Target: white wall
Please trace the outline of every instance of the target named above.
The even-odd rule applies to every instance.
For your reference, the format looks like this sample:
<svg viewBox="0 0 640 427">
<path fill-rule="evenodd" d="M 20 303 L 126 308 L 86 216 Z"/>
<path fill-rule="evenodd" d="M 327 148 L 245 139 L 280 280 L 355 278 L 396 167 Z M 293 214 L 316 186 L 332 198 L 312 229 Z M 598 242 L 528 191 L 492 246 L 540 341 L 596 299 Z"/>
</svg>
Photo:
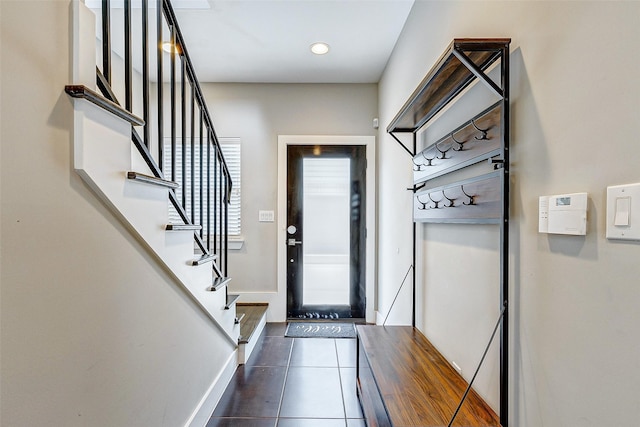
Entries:
<svg viewBox="0 0 640 427">
<path fill-rule="evenodd" d="M 229 252 L 229 273 L 233 278 L 229 288 L 231 292 L 242 293 L 242 300 L 267 301 L 277 292 L 276 249 L 277 228 L 275 223 L 258 223 L 258 210 L 277 210 L 277 135 L 376 135 L 371 122 L 377 113 L 377 84 L 224 84 L 202 83 L 203 93 L 218 135 L 240 137 L 242 142 L 242 231 L 245 241 L 241 250 Z M 284 321 L 286 313 L 269 312 L 269 321 Z"/>
<path fill-rule="evenodd" d="M 70 1 L 1 1 L 0 8 L 2 50 L 1 79 L 1 233 L 1 382 L 2 410 L 0 424 L 8 426 L 177 426 L 185 423 L 234 349 L 187 295 L 99 201 L 73 170 L 71 146 L 72 104 L 63 87 L 70 82 Z"/>
<path fill-rule="evenodd" d="M 417 0 L 379 86 L 381 129 L 385 127 L 454 37 L 512 37 L 512 111 L 511 293 L 512 350 L 511 359 L 510 426 L 634 426 L 640 417 L 640 328 L 640 292 L 638 286 L 640 244 L 618 243 L 605 240 L 605 200 L 606 186 L 640 181 L 637 160 L 640 155 L 636 128 L 640 118 L 640 58 L 639 2 L 442 2 Z M 486 266 L 497 265 L 497 231 L 490 226 L 444 225 L 420 225 L 421 273 L 418 282 L 420 292 L 418 325 L 449 360 L 456 360 L 467 377 L 473 371 L 498 314 L 497 273 Z M 410 212 L 408 195 L 400 191 L 411 184 L 409 157 L 381 130 L 379 186 L 379 262 L 380 307 L 390 306 L 391 288 L 403 270 L 397 265 L 410 258 L 410 228 L 397 225 L 403 212 Z M 580 191 L 589 192 L 589 223 L 586 238 L 537 234 L 537 196 Z M 493 350 L 478 382 L 479 390 L 497 410 L 497 353 Z M 495 299 L 484 301 L 480 296 L 495 290 Z M 398 304 L 410 305 L 408 297 Z M 472 260 L 467 266 L 459 259 Z"/>
</svg>

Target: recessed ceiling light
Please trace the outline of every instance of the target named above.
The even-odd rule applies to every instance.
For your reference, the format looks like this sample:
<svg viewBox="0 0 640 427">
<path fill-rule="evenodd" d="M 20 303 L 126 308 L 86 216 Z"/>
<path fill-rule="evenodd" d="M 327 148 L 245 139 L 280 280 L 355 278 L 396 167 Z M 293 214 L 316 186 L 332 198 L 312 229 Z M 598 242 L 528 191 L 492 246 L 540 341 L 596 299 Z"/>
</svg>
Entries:
<svg viewBox="0 0 640 427">
<path fill-rule="evenodd" d="M 316 42 L 311 45 L 310 48 L 312 52 L 313 53 L 317 55 L 323 55 L 327 53 L 328 53 L 330 48 L 328 44 L 323 42 Z"/>
</svg>

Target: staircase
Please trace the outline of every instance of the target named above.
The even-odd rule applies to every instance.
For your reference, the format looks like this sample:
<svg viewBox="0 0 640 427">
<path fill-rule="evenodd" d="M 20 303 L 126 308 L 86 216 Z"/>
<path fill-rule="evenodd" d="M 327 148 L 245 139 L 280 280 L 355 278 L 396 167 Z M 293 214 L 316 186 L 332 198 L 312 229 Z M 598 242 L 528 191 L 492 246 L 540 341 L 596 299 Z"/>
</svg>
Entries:
<svg viewBox="0 0 640 427">
<path fill-rule="evenodd" d="M 65 88 L 74 105 L 74 168 L 95 193 L 130 230 L 211 320 L 236 347 L 239 343 L 242 315 L 236 312 L 238 295 L 229 295 L 227 285 L 231 279 L 227 272 L 228 241 L 227 230 L 228 205 L 232 184 L 228 169 L 174 13 L 169 0 L 154 0 L 155 8 L 149 7 L 147 0 L 142 1 L 142 21 L 132 21 L 132 2 L 125 0 L 121 33 L 117 38 L 125 41 L 118 46 L 111 46 L 113 24 L 109 0 L 103 0 L 101 10 L 91 11 L 81 2 L 73 2 L 73 84 Z M 239 363 L 244 363 L 245 346 L 238 348 Z M 132 49 L 133 40 L 142 41 L 142 49 Z M 167 53 L 161 47 L 167 39 L 171 47 Z M 96 52 L 96 36 L 102 47 Z"/>
</svg>

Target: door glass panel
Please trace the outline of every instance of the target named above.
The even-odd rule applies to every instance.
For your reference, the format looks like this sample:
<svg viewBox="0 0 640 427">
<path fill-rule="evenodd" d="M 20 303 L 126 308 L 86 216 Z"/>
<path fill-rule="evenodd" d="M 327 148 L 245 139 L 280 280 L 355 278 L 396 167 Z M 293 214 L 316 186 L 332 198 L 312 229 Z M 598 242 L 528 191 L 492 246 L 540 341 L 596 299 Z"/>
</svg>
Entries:
<svg viewBox="0 0 640 427">
<path fill-rule="evenodd" d="M 348 305 L 350 297 L 350 205 L 351 162 L 349 158 L 303 158 L 303 205 L 304 209 L 303 224 L 304 235 L 303 254 L 303 305 Z"/>
</svg>

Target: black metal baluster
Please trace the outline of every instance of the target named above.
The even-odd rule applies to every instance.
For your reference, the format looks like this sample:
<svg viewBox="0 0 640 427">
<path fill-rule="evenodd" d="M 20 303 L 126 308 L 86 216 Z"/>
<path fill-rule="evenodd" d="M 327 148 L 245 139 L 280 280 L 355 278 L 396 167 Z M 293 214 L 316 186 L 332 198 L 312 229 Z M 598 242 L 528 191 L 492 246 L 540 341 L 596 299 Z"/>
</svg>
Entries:
<svg viewBox="0 0 640 427">
<path fill-rule="evenodd" d="M 207 223 L 207 250 L 211 253 L 211 187 L 211 160 L 210 162 L 211 156 L 211 131 L 209 128 L 207 131 L 207 181 L 206 185 L 207 191 L 206 193 L 207 197 L 207 215 L 206 219 Z"/>
<path fill-rule="evenodd" d="M 216 237 L 219 242 L 220 263 L 221 269 L 224 264 L 224 260 L 225 256 L 223 244 L 222 240 L 224 231 L 223 219 L 224 215 L 224 183 L 223 179 L 224 175 L 224 170 L 222 162 L 222 155 L 221 148 L 218 141 L 217 147 L 218 149 L 218 156 L 219 170 L 218 179 L 219 183 L 218 187 L 219 195 L 218 203 L 219 215 L 218 214 L 219 226 L 218 233 Z"/>
<path fill-rule="evenodd" d="M 187 182 L 186 175 L 186 152 L 187 154 L 186 146 L 187 142 L 186 123 L 186 93 L 185 70 L 185 62 L 184 57 L 181 57 L 181 100 L 181 137 L 182 141 L 181 152 L 181 176 L 182 196 L 181 203 L 186 213 L 187 207 L 187 190 L 186 186 Z"/>
<path fill-rule="evenodd" d="M 132 113 L 132 64 L 131 41 L 131 0 L 124 0 L 124 50 L 125 76 L 125 109 Z"/>
<path fill-rule="evenodd" d="M 195 106 L 194 89 L 192 83 L 191 88 L 191 109 L 190 126 L 191 130 L 190 151 L 191 156 L 190 163 L 191 170 L 190 168 L 191 199 L 190 203 L 191 213 L 191 223 L 196 224 L 197 219 L 195 211 L 195 142 Z"/>
<path fill-rule="evenodd" d="M 216 139 L 214 138 L 212 142 L 214 151 L 214 181 L 213 195 L 214 193 L 213 208 L 214 212 L 213 213 L 214 223 L 212 236 L 213 240 L 213 250 L 214 254 L 218 254 L 217 247 L 217 236 L 218 228 L 217 230 L 218 220 L 218 161 L 218 157 L 217 152 L 218 148 L 216 144 Z"/>
<path fill-rule="evenodd" d="M 164 114 L 163 103 L 163 51 L 162 47 L 163 41 L 163 23 L 162 0 L 157 0 L 156 20 L 157 32 L 157 85 L 157 121 L 158 143 L 158 162 L 160 170 L 164 172 L 164 151 L 163 128 L 163 118 Z"/>
<path fill-rule="evenodd" d="M 175 31 L 173 25 L 170 28 L 171 35 L 170 36 L 171 49 L 170 58 L 170 65 L 171 80 L 170 78 L 171 104 L 171 179 L 175 181 L 176 179 L 176 110 L 175 112 L 176 104 L 176 100 L 175 85 L 176 87 L 175 71 L 176 67 L 175 62 L 175 50 L 173 47 L 175 44 Z"/>
<path fill-rule="evenodd" d="M 145 145 L 148 148 L 150 144 L 150 128 L 147 124 L 149 123 L 149 62 L 148 39 L 148 0 L 142 0 L 142 66 L 143 114 L 143 119 L 145 123 L 143 130 L 143 141 Z"/>
<path fill-rule="evenodd" d="M 221 237 L 224 241 L 224 271 L 224 275 L 227 276 L 228 266 L 228 220 L 230 200 L 229 176 L 226 173 L 225 180 L 225 206 L 224 213 L 225 211 L 224 220 L 224 232 Z"/>
<path fill-rule="evenodd" d="M 203 205 L 203 179 L 204 175 L 203 170 L 203 143 L 204 145 L 203 136 L 203 113 L 202 106 L 200 106 L 199 131 L 199 196 L 199 202 L 200 224 L 202 227 L 200 231 L 200 235 L 201 239 L 204 239 L 204 221 L 203 214 L 204 216 Z"/>
<path fill-rule="evenodd" d="M 102 0 L 102 52 L 103 56 L 102 60 L 103 66 L 102 73 L 106 81 L 111 85 L 111 49 L 110 26 L 110 0 Z"/>
</svg>

